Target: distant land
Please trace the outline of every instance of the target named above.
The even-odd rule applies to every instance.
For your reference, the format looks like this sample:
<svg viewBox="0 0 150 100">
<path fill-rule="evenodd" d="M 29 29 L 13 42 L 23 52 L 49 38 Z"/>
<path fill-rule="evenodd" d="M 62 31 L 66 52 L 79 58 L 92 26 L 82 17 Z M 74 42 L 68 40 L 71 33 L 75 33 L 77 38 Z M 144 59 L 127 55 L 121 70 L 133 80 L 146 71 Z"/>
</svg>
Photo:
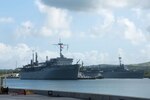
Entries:
<svg viewBox="0 0 150 100">
<path fill-rule="evenodd" d="M 150 62 L 144 62 L 146 63 L 133 64 L 125 65 L 131 70 L 150 70 Z"/>
<path fill-rule="evenodd" d="M 150 78 L 150 62 L 143 62 L 145 63 L 133 64 L 129 64 L 125 65 L 126 68 L 130 70 L 143 70 L 144 72 L 144 77 L 146 78 Z M 117 67 L 120 65 L 118 64 L 119 65 L 105 64 L 100 64 L 99 65 L 95 65 L 85 66 L 89 68 L 89 67 L 92 68 L 96 69 L 97 68 L 106 67 L 110 68 L 108 67 Z"/>
<path fill-rule="evenodd" d="M 150 70 L 150 62 L 144 62 L 146 63 L 133 64 L 129 64 L 125 65 L 128 69 L 133 70 Z M 98 67 L 116 67 L 120 65 L 118 64 L 119 65 L 107 64 L 101 64 L 97 65 L 90 65 L 86 67 L 93 67 L 91 66 Z"/>
<path fill-rule="evenodd" d="M 145 74 L 144 72 L 144 77 L 147 78 L 147 77 L 150 78 L 150 62 L 144 62 L 146 63 L 133 64 L 127 65 L 129 70 L 144 70 Z"/>
</svg>

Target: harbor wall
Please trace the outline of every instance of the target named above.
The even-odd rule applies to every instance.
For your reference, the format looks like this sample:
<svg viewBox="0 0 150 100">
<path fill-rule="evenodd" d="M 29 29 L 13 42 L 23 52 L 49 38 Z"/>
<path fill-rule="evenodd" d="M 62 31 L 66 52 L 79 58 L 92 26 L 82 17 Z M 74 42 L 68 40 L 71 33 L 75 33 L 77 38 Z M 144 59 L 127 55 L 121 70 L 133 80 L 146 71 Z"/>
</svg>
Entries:
<svg viewBox="0 0 150 100">
<path fill-rule="evenodd" d="M 44 95 L 48 96 L 61 97 L 68 97 L 77 98 L 85 100 L 150 100 L 150 98 L 140 98 L 136 97 L 120 96 L 114 95 L 100 94 L 86 93 L 72 92 L 58 91 L 48 90 L 50 91 L 46 90 L 28 90 L 30 89 L 26 90 L 22 89 L 16 89 L 12 88 L 8 90 L 10 91 L 8 92 L 18 93 L 16 92 L 26 91 L 31 94 L 33 93 L 34 94 Z"/>
</svg>

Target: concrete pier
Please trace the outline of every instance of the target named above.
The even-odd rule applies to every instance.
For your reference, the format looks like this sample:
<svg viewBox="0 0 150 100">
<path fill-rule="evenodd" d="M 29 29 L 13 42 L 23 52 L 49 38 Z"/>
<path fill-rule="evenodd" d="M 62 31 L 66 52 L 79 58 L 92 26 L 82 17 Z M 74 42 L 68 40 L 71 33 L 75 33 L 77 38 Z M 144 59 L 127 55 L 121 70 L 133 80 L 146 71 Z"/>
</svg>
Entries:
<svg viewBox="0 0 150 100">
<path fill-rule="evenodd" d="M 57 97 L 61 98 L 66 97 L 71 98 L 76 98 L 78 100 L 150 100 L 150 98 L 141 98 L 135 97 L 121 96 L 113 95 L 97 94 L 86 93 L 70 92 L 58 91 L 48 90 L 50 91 L 44 90 L 24 90 L 34 94 L 50 97 Z M 24 91 L 23 89 L 9 89 L 10 92 L 13 93 L 17 92 Z M 67 100 L 72 100 L 73 99 L 69 99 Z M 63 99 L 59 99 L 61 100 Z M 68 99 L 64 99 L 66 100 Z"/>
<path fill-rule="evenodd" d="M 11 95 L 0 95 L 0 100 L 82 100 L 80 99 L 66 97 L 52 97 L 41 95 L 36 94 L 28 95 L 15 95 L 9 94 Z"/>
</svg>

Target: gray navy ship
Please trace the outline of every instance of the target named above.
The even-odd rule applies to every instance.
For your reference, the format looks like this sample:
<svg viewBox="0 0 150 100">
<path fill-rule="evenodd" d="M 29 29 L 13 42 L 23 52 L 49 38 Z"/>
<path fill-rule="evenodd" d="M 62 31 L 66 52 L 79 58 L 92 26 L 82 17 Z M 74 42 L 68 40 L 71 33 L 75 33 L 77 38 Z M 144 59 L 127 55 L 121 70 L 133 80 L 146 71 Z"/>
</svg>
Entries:
<svg viewBox="0 0 150 100">
<path fill-rule="evenodd" d="M 144 71 L 138 70 L 134 70 L 136 71 L 132 70 L 127 70 L 129 69 L 125 68 L 124 64 L 121 63 L 121 59 L 123 58 L 119 57 L 119 60 L 120 66 L 111 68 L 103 68 L 101 74 L 103 78 L 144 78 Z"/>
<path fill-rule="evenodd" d="M 67 44 L 63 44 L 61 41 L 57 44 L 54 45 L 58 45 L 60 49 L 60 57 L 54 58 L 53 58 L 49 60 L 47 56 L 46 59 L 46 61 L 44 62 L 39 63 L 37 58 L 38 58 L 37 52 L 35 55 L 35 62 L 34 59 L 34 52 L 33 55 L 33 59 L 32 59 L 30 64 L 23 66 L 23 68 L 21 68 L 20 75 L 20 79 L 24 79 L 41 80 L 52 80 L 50 79 L 57 80 L 74 80 L 78 79 L 78 73 L 80 65 L 78 64 L 71 64 L 73 63 L 73 59 L 72 58 L 68 58 L 64 57 L 64 55 L 62 53 L 63 46 L 68 46 Z"/>
</svg>

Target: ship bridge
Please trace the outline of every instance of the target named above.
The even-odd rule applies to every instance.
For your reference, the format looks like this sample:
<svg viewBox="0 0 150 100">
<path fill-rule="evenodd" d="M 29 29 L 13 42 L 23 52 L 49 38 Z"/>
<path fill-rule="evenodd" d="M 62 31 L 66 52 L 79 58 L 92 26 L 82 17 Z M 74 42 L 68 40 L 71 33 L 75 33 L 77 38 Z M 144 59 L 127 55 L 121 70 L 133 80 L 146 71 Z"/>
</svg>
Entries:
<svg viewBox="0 0 150 100">
<path fill-rule="evenodd" d="M 69 58 L 62 57 L 58 57 L 58 58 L 51 59 L 50 62 L 51 64 L 56 65 L 71 65 L 73 61 L 73 59 Z"/>
</svg>

